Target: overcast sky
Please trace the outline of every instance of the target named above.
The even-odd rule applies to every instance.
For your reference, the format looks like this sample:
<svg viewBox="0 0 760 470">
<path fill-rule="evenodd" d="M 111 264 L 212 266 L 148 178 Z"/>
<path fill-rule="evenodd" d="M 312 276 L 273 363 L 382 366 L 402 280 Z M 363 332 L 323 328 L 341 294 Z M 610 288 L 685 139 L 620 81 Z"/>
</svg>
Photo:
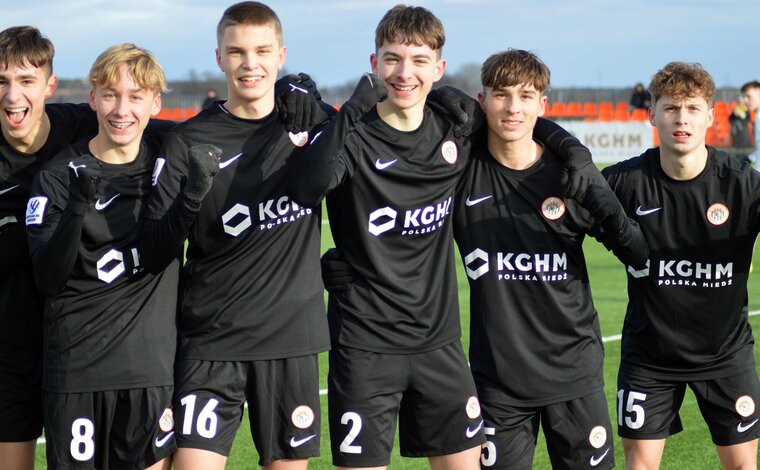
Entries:
<svg viewBox="0 0 760 470">
<path fill-rule="evenodd" d="M 738 86 L 749 80 L 760 79 L 760 0 L 576 0 L 439 0 L 414 3 L 431 9 L 444 23 L 447 39 L 443 54 L 450 72 L 472 63 L 479 64 L 493 52 L 511 47 L 535 51 L 551 68 L 553 87 L 592 86 L 625 87 L 647 79 L 669 60 L 700 62 L 711 72 L 719 86 Z M 214 0 L 132 0 L 121 2 L 98 0 L 2 0 L 0 30 L 13 25 L 32 24 L 56 44 L 55 72 L 62 78 L 84 77 L 96 56 L 110 45 L 129 41 L 155 52 L 170 79 L 187 79 L 191 73 L 218 72 L 214 58 L 216 24 L 224 9 L 234 2 Z M 354 80 L 369 67 L 369 55 L 373 50 L 374 28 L 384 13 L 398 1 L 372 0 L 276 0 L 267 2 L 279 15 L 283 24 L 288 71 L 307 71 L 322 85 L 335 85 Z"/>
</svg>

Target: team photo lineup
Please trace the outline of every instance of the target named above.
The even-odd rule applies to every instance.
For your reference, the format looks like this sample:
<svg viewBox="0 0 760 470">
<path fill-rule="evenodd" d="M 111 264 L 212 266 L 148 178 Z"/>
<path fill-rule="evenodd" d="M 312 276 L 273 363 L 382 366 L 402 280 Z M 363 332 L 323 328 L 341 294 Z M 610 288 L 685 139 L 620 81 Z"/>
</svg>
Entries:
<svg viewBox="0 0 760 470">
<path fill-rule="evenodd" d="M 446 71 L 444 24 L 425 6 L 396 5 L 377 21 L 369 67 L 344 103 L 325 103 L 308 70 L 285 75 L 286 43 L 277 13 L 261 2 L 245 1 L 221 8 L 216 33 L 216 62 L 226 81 L 226 95 L 182 123 L 157 118 L 170 87 L 157 57 L 139 44 L 117 43 L 98 54 L 88 71 L 89 103 L 55 103 L 54 44 L 35 26 L 19 25 L 0 30 L 0 261 L 0 470 L 63 469 L 150 469 L 207 470 L 262 467 L 268 470 L 426 468 L 433 470 L 683 468 L 665 452 L 667 439 L 684 431 L 685 402 L 694 408 L 719 469 L 757 469 L 760 394 L 747 289 L 760 219 L 760 173 L 752 167 L 760 151 L 743 160 L 705 143 L 715 119 L 716 84 L 708 69 L 676 59 L 650 71 L 648 118 L 658 137 L 657 146 L 599 170 L 589 149 L 563 127 L 546 118 L 551 69 L 532 51 L 500 48 L 482 62 L 477 96 L 438 83 Z M 626 310 L 613 383 L 617 399 L 605 394 L 605 345 L 592 291 L 589 245 L 609 254 L 627 284 L 618 294 Z M 760 113 L 760 81 L 742 86 L 743 105 Z M 229 463 L 234 444 L 255 449 L 240 467 Z M 460 288 L 465 283 L 466 325 L 460 314 Z M 326 376 L 326 399 L 319 379 Z"/>
</svg>

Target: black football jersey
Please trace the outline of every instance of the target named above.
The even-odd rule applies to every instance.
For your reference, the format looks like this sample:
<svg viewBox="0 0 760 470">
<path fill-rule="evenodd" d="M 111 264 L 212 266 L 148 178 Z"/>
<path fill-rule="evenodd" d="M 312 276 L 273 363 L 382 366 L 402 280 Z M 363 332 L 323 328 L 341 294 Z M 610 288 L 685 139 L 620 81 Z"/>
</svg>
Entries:
<svg viewBox="0 0 760 470">
<path fill-rule="evenodd" d="M 458 190 L 454 209 L 454 235 L 463 260 L 470 287 L 470 365 L 478 381 L 481 399 L 519 406 L 539 406 L 569 400 L 595 392 L 603 387 L 603 349 L 598 319 L 592 300 L 582 245 L 585 235 L 591 231 L 594 222 L 588 212 L 571 199 L 564 199 L 564 186 L 560 184 L 563 164 L 547 149 L 535 164 L 525 170 L 513 170 L 498 163 L 484 147 L 473 154 Z"/>
<path fill-rule="evenodd" d="M 0 230 L 23 228 L 25 212 L 30 193 L 34 175 L 50 158 L 66 146 L 83 138 L 97 133 L 97 123 L 95 113 L 85 104 L 47 104 L 45 110 L 50 122 L 49 136 L 44 145 L 34 154 L 21 153 L 14 149 L 0 133 Z M 0 250 L 10 250 L 19 254 L 17 263 L 11 266 L 3 266 L 0 276 L 0 341 L 23 347 L 39 348 L 42 344 L 42 321 L 43 299 L 34 287 L 31 263 L 25 246 L 1 246 Z"/>
<path fill-rule="evenodd" d="M 45 300 L 43 381 L 45 389 L 54 392 L 82 392 L 167 385 L 173 384 L 173 367 L 176 345 L 176 313 L 179 272 L 179 259 L 157 276 L 141 269 L 138 247 L 143 212 L 151 191 L 151 176 L 160 145 L 160 137 L 144 136 L 136 160 L 126 164 L 108 164 L 97 159 L 88 151 L 88 139 L 83 140 L 60 153 L 35 176 L 26 218 L 31 253 L 49 243 L 65 208 L 69 192 L 69 171 L 84 167 L 96 170 L 102 176 L 95 193 L 95 199 L 84 216 L 77 258 L 69 277 L 61 292 Z"/>
<path fill-rule="evenodd" d="M 405 132 L 394 129 L 379 118 L 375 109 L 367 113 L 349 136 L 339 154 L 340 183 L 327 197 L 327 207 L 333 236 L 337 248 L 357 272 L 358 278 L 349 292 L 334 294 L 329 310 L 332 339 L 345 346 L 377 352 L 404 353 L 432 350 L 461 337 L 451 218 L 456 184 L 464 169 L 469 152 L 469 142 L 456 141 L 452 136 L 450 121 L 426 108 L 422 124 L 415 131 Z"/>
<path fill-rule="evenodd" d="M 627 271 L 629 300 L 623 330 L 621 367 L 627 367 L 654 378 L 704 380 L 732 375 L 754 368 L 752 332 L 747 320 L 748 295 L 746 287 L 753 249 L 760 222 L 760 174 L 726 154 L 709 147 L 706 168 L 692 180 L 679 181 L 669 178 L 661 169 L 659 148 L 651 149 L 639 156 L 604 169 L 603 173 L 631 218 L 638 221 L 650 247 L 650 259 L 647 267 L 639 270 L 629 267 Z"/>
<path fill-rule="evenodd" d="M 168 134 L 154 173 L 155 191 L 146 217 L 159 220 L 179 194 L 188 172 L 187 150 L 194 144 L 213 144 L 222 149 L 219 171 L 190 231 L 179 324 L 179 358 L 226 361 L 261 360 L 313 354 L 330 348 L 319 265 L 321 208 L 301 207 L 288 198 L 284 191 L 290 170 L 310 138 L 307 133 L 290 134 L 278 119 L 276 110 L 260 120 L 243 119 L 230 114 L 220 101 L 192 119 L 181 124 Z"/>
</svg>

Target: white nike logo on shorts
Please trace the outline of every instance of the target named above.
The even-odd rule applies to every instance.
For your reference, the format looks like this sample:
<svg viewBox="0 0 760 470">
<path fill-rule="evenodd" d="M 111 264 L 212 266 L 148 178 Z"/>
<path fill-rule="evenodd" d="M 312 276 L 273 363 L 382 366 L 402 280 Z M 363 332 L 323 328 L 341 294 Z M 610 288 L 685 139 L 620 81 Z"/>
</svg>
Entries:
<svg viewBox="0 0 760 470">
<path fill-rule="evenodd" d="M 482 427 L 483 425 L 483 421 L 482 419 L 476 428 L 471 430 L 469 427 L 466 430 L 466 436 L 467 438 L 471 438 L 475 436 Z"/>
<path fill-rule="evenodd" d="M 107 201 L 106 202 L 102 202 L 98 199 L 95 204 L 95 209 L 99 211 L 101 211 L 110 205 L 110 204 L 114 199 L 120 195 L 118 193 L 115 195 Z"/>
<path fill-rule="evenodd" d="M 4 194 L 14 189 L 19 187 L 19 185 L 15 185 L 15 186 L 10 187 L 3 190 L 0 190 L 0 195 Z"/>
<path fill-rule="evenodd" d="M 375 167 L 379 170 L 383 170 L 389 167 L 398 161 L 396 159 L 386 162 L 381 162 L 378 158 L 375 163 Z"/>
<path fill-rule="evenodd" d="M 469 207 L 473 206 L 491 198 L 492 198 L 492 194 L 487 196 L 476 199 L 470 199 L 469 195 L 465 202 L 465 206 Z"/>
<path fill-rule="evenodd" d="M 290 444 L 291 447 L 296 448 L 316 437 L 316 433 L 305 438 L 297 440 L 296 441 L 295 436 L 291 437 Z"/>
<path fill-rule="evenodd" d="M 737 430 L 740 434 L 745 432 L 754 426 L 758 421 L 758 419 L 755 419 L 755 420 L 745 425 L 744 423 L 739 423 L 737 426 Z"/>
<path fill-rule="evenodd" d="M 174 434 L 174 431 L 172 431 L 165 435 L 161 438 L 156 437 L 154 444 L 155 444 L 155 447 L 160 448 L 164 446 Z"/>
<path fill-rule="evenodd" d="M 220 169 L 224 169 L 236 160 L 241 156 L 242 156 L 242 152 L 224 161 L 220 161 L 219 165 Z"/>
<path fill-rule="evenodd" d="M 662 207 L 659 207 L 651 209 L 644 210 L 640 204 L 639 206 L 636 210 L 636 215 L 640 216 L 644 216 L 658 211 L 662 209 Z"/>
<path fill-rule="evenodd" d="M 602 455 L 598 457 L 594 456 L 591 457 L 589 462 L 592 467 L 594 467 L 601 463 L 602 461 L 606 456 L 609 452 L 609 447 Z"/>
</svg>

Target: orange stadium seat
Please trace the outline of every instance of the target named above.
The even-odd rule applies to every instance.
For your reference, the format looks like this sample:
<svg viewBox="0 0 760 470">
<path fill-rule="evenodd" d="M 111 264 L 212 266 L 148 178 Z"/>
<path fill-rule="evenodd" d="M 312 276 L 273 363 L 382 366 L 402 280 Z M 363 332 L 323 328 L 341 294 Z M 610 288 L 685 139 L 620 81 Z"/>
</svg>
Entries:
<svg viewBox="0 0 760 470">
<path fill-rule="evenodd" d="M 629 119 L 629 115 L 627 107 L 623 110 L 620 106 L 616 106 L 613 118 L 614 121 L 628 121 Z"/>
<path fill-rule="evenodd" d="M 568 102 L 566 109 L 566 116 L 569 117 L 578 117 L 578 118 L 582 117 L 582 111 L 581 106 L 579 102 Z"/>
<path fill-rule="evenodd" d="M 554 102 L 551 106 L 551 111 L 552 117 L 565 117 L 566 115 L 566 108 L 565 103 L 561 102 Z"/>
<path fill-rule="evenodd" d="M 630 116 L 630 120 L 633 121 L 648 121 L 648 109 L 634 108 Z"/>
<path fill-rule="evenodd" d="M 582 115 L 586 118 L 595 118 L 598 116 L 599 112 L 596 102 L 584 102 L 582 110 Z"/>
<path fill-rule="evenodd" d="M 627 102 L 622 101 L 618 101 L 615 105 L 615 112 L 617 113 L 621 111 L 625 111 L 627 115 L 629 107 L 629 106 Z"/>
</svg>

